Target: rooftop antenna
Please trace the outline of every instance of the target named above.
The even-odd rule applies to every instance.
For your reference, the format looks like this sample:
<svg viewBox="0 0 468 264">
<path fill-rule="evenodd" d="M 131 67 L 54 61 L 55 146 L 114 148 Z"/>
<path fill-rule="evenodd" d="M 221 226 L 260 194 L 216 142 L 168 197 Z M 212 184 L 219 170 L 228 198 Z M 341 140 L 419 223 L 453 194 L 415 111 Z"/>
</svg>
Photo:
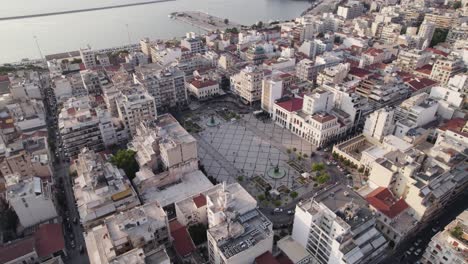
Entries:
<svg viewBox="0 0 468 264">
<path fill-rule="evenodd" d="M 37 37 L 35 34 L 33 37 L 35 41 L 36 46 L 38 50 L 40 57 L 43 61 L 43 58 L 44 60 L 43 55 L 38 42 Z"/>
</svg>

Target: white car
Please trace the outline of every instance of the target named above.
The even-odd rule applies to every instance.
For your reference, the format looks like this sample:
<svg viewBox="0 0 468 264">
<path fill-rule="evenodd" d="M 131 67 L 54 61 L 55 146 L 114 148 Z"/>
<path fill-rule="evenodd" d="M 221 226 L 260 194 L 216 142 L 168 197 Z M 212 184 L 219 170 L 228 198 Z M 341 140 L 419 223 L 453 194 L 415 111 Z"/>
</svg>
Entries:
<svg viewBox="0 0 468 264">
<path fill-rule="evenodd" d="M 281 208 L 275 208 L 274 211 L 276 213 L 282 212 L 284 210 Z"/>
</svg>

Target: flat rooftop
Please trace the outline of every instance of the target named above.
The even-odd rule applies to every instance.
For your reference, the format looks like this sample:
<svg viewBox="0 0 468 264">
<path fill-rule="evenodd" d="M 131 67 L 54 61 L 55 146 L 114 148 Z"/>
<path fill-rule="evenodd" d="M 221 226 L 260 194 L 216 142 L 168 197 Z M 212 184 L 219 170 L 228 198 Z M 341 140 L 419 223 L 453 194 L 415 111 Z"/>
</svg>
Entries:
<svg viewBox="0 0 468 264">
<path fill-rule="evenodd" d="M 221 224 L 211 228 L 208 231 L 213 238 L 218 242 L 218 246 L 225 257 L 228 259 L 239 253 L 247 250 L 260 242 L 273 236 L 272 223 L 257 209 L 255 209 L 237 217 L 229 223 L 227 221 Z"/>
<path fill-rule="evenodd" d="M 152 201 L 158 201 L 161 205 L 163 207 L 170 205 L 174 203 L 203 192 L 214 186 L 203 173 L 199 170 L 193 172 L 183 175 L 180 182 L 161 188 L 150 186 L 145 186 L 143 190 L 140 194 L 142 199 L 146 203 Z"/>
<path fill-rule="evenodd" d="M 306 249 L 296 241 L 289 235 L 288 235 L 277 242 L 277 245 L 280 250 L 294 263 L 298 263 L 302 260 L 309 257 L 310 255 Z"/>
<path fill-rule="evenodd" d="M 353 229 L 364 223 L 362 219 L 368 219 L 372 216 L 372 212 L 368 207 L 368 202 L 353 190 L 340 183 L 327 187 L 321 192 L 316 194 L 313 198 L 303 202 L 300 206 L 306 211 L 308 211 L 312 214 L 317 213 L 317 208 L 312 205 L 313 202 L 321 203 L 333 212 Z M 353 217 L 346 217 L 346 213 L 351 210 L 353 212 Z"/>
</svg>

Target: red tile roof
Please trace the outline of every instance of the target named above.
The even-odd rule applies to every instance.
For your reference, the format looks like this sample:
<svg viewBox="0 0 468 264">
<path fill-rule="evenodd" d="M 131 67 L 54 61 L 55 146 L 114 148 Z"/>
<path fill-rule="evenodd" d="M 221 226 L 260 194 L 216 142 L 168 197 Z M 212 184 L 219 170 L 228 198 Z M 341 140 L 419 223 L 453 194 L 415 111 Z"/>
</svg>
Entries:
<svg viewBox="0 0 468 264">
<path fill-rule="evenodd" d="M 467 122 L 468 121 L 463 118 L 455 118 L 448 121 L 438 128 L 444 131 L 448 130 L 456 133 L 461 135 L 465 137 L 468 137 L 468 133 L 462 131 L 463 128 Z"/>
<path fill-rule="evenodd" d="M 199 89 L 204 88 L 218 84 L 216 81 L 212 80 L 208 80 L 194 79 L 191 83 L 195 88 Z"/>
<path fill-rule="evenodd" d="M 195 246 L 185 226 L 182 225 L 176 220 L 169 222 L 171 235 L 174 240 L 173 243 L 175 249 L 178 255 L 182 257 L 188 256 L 193 252 L 195 251 Z"/>
<path fill-rule="evenodd" d="M 383 50 L 374 48 L 371 48 L 367 50 L 363 53 L 373 56 L 376 56 L 383 53 Z"/>
<path fill-rule="evenodd" d="M 70 115 L 75 115 L 76 114 L 76 110 L 73 106 L 72 108 L 67 109 L 67 113 Z"/>
<path fill-rule="evenodd" d="M 29 237 L 31 238 L 24 239 L 0 246 L 0 263 L 4 263 L 9 262 L 30 253 L 34 251 L 35 241 L 34 237 Z"/>
<path fill-rule="evenodd" d="M 449 54 L 440 50 L 432 48 L 426 48 L 425 51 L 428 51 L 435 54 L 445 56 L 443 57 L 447 57 Z"/>
<path fill-rule="evenodd" d="M 0 75 L 0 82 L 9 82 L 9 78 L 8 75 Z"/>
<path fill-rule="evenodd" d="M 280 254 L 280 255 L 276 257 L 277 261 L 281 264 L 294 264 L 286 255 Z"/>
<path fill-rule="evenodd" d="M 206 198 L 203 194 L 199 194 L 198 196 L 193 197 L 193 201 L 195 204 L 197 208 L 199 208 L 206 205 L 207 203 Z"/>
<path fill-rule="evenodd" d="M 366 198 L 369 204 L 390 218 L 394 218 L 408 208 L 408 206 L 404 199 L 402 198 L 398 200 L 395 198 L 388 188 L 380 187 L 370 193 Z"/>
<path fill-rule="evenodd" d="M 257 264 L 280 264 L 273 256 L 271 252 L 270 251 L 266 251 L 261 255 L 256 258 L 255 259 L 254 263 Z"/>
<path fill-rule="evenodd" d="M 312 116 L 312 120 L 313 119 L 320 123 L 323 123 L 336 119 L 336 117 L 332 115 L 328 114 L 315 114 Z"/>
<path fill-rule="evenodd" d="M 41 225 L 34 235 L 36 242 L 36 250 L 40 258 L 41 257 L 46 257 L 51 255 L 64 249 L 65 245 L 62 228 L 62 224 L 56 223 L 54 224 L 45 224 Z"/>
<path fill-rule="evenodd" d="M 433 65 L 427 64 L 420 68 L 415 69 L 415 71 L 419 72 L 426 75 L 430 75 L 432 71 L 433 67 Z"/>
<path fill-rule="evenodd" d="M 275 104 L 277 105 L 285 110 L 289 112 L 294 112 L 302 109 L 303 103 L 303 99 L 301 98 L 292 98 L 286 101 L 278 102 Z"/>
<path fill-rule="evenodd" d="M 348 74 L 360 77 L 361 78 L 368 76 L 372 74 L 373 73 L 365 69 L 356 67 L 351 67 L 351 68 Z"/>
<path fill-rule="evenodd" d="M 437 82 L 433 80 L 426 78 L 416 78 L 418 79 L 413 79 L 410 81 L 406 81 L 406 82 L 410 87 L 413 92 L 416 91 L 427 88 L 429 88 L 437 84 Z"/>
</svg>

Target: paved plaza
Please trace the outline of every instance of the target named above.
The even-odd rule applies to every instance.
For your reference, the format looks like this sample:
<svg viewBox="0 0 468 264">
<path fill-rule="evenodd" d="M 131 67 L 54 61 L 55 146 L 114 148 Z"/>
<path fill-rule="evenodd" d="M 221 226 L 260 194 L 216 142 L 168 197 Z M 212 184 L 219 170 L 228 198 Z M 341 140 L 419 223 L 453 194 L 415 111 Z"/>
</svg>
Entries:
<svg viewBox="0 0 468 264">
<path fill-rule="evenodd" d="M 284 185 L 291 189 L 297 188 L 295 179 L 300 176 L 298 172 L 286 163 L 289 159 L 289 155 L 298 155 L 296 154 L 288 154 L 286 150 L 296 148 L 296 153 L 310 154 L 313 148 L 311 144 L 293 134 L 287 130 L 275 125 L 270 121 L 266 124 L 256 118 L 251 114 L 243 116 L 239 121 L 227 122 L 219 116 L 214 116 L 221 124 L 215 127 L 208 127 L 206 124 L 210 117 L 204 115 L 198 123 L 204 130 L 197 135 L 199 156 L 203 165 L 204 165 L 208 175 L 213 176 L 220 181 L 226 181 L 227 183 L 236 182 L 238 176 L 242 175 L 246 178 L 261 176 L 274 188 Z M 263 177 L 269 169 L 273 168 L 277 165 L 286 172 L 285 177 L 276 180 L 268 177 Z"/>
</svg>

